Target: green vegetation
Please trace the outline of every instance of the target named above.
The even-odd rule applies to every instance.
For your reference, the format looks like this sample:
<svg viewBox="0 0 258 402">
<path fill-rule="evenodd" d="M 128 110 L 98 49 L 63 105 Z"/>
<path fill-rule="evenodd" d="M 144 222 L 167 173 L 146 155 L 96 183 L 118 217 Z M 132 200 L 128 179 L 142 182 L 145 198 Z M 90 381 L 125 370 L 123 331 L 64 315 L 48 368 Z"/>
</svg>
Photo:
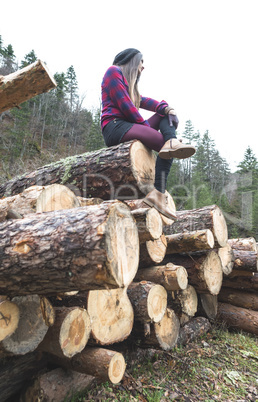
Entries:
<svg viewBox="0 0 258 402">
<path fill-rule="evenodd" d="M 177 401 L 258 401 L 258 373 L 257 369 L 258 359 L 258 342 L 257 337 L 240 332 L 229 332 L 224 328 L 218 327 L 213 329 L 205 335 L 184 347 L 178 347 L 168 352 L 154 350 L 150 349 L 141 354 L 135 350 L 128 350 L 126 359 L 127 363 L 126 373 L 121 383 L 115 386 L 107 383 L 93 386 L 87 391 L 67 400 L 73 402 L 100 401 L 129 401 L 159 402 L 172 400 Z"/>
</svg>

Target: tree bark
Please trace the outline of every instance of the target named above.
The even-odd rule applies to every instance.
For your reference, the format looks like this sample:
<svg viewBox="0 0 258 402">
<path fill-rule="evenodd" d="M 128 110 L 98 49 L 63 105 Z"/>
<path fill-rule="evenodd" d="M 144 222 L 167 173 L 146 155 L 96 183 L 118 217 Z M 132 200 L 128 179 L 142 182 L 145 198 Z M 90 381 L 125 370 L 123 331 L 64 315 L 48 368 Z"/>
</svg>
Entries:
<svg viewBox="0 0 258 402">
<path fill-rule="evenodd" d="M 47 66 L 40 60 L 37 61 L 29 65 L 22 69 L 8 75 L 0 77 L 0 113 L 11 108 L 15 107 L 29 99 L 37 95 L 47 92 L 56 87 L 56 82 L 48 70 Z"/>
<path fill-rule="evenodd" d="M 76 155 L 39 168 L 35 171 L 17 178 L 15 178 L 0 186 L 0 197 L 5 197 L 20 193 L 26 188 L 35 185 L 45 186 L 53 183 L 64 184 L 68 187 L 78 196 L 89 198 L 93 197 L 101 198 L 105 200 L 141 198 L 146 194 L 153 189 L 155 169 L 155 156 L 153 152 L 146 147 L 139 141 L 131 141 L 111 147 L 80 155 Z"/>
<path fill-rule="evenodd" d="M 58 402 L 72 400 L 73 395 L 79 392 L 81 392 L 89 388 L 94 381 L 94 377 L 92 376 L 80 373 L 70 370 L 65 370 L 61 368 L 58 368 L 42 374 L 37 377 L 27 388 L 23 393 L 21 398 L 22 402 L 42 401 L 47 402 Z"/>
<path fill-rule="evenodd" d="M 230 304 L 247 309 L 258 311 L 258 294 L 256 293 L 250 293 L 250 292 L 227 288 L 223 287 L 220 292 L 218 296 L 218 300 L 221 302 Z"/>
<path fill-rule="evenodd" d="M 40 212 L 45 212 L 72 208 L 80 206 L 80 203 L 74 193 L 65 186 L 57 184 L 45 186 L 33 186 L 26 189 L 20 194 L 2 199 L 0 202 L 0 221 L 4 221 L 8 216 L 8 211 L 12 210 L 23 216 L 33 213 Z"/>
<path fill-rule="evenodd" d="M 257 272 L 258 270 L 258 260 L 257 253 L 253 251 L 238 250 L 234 249 L 233 248 L 234 260 L 234 264 L 233 269 L 236 270 L 244 270 L 248 271 Z"/>
<path fill-rule="evenodd" d="M 225 323 L 228 327 L 242 330 L 253 334 L 258 335 L 258 312 L 251 310 L 238 307 L 225 303 L 218 303 L 218 320 Z"/>
<path fill-rule="evenodd" d="M 139 266 L 140 268 L 144 268 L 153 265 L 154 263 L 158 264 L 162 262 L 166 254 L 167 245 L 166 238 L 164 234 L 162 234 L 160 238 L 154 240 L 150 240 L 140 245 L 140 253 Z"/>
<path fill-rule="evenodd" d="M 48 329 L 47 333 L 43 340 L 39 346 L 39 349 L 61 357 L 65 356 L 70 358 L 83 350 L 87 343 L 91 332 L 91 324 L 89 315 L 86 310 L 78 307 L 68 308 L 62 307 L 64 308 L 55 308 L 55 313 L 56 319 L 54 325 Z"/>
<path fill-rule="evenodd" d="M 89 290 L 109 287 L 113 288 L 127 286 L 131 283 L 137 271 L 139 258 L 139 244 L 137 227 L 129 209 L 126 205 L 120 202 L 106 202 L 99 205 L 31 215 L 25 218 L 2 223 L 0 233 L 1 248 L 0 261 L 0 294 L 16 295 L 35 294 L 50 295 L 75 290 Z"/>
<path fill-rule="evenodd" d="M 203 230 L 198 230 L 190 232 L 179 233 L 166 236 L 167 244 L 167 254 L 173 254 L 178 253 L 205 250 L 214 248 L 214 237 L 212 233 L 208 228 Z"/>
<path fill-rule="evenodd" d="M 167 263 L 166 265 L 156 266 L 145 268 L 139 269 L 134 279 L 136 282 L 145 280 L 162 285 L 167 291 L 171 291 L 182 290 L 186 289 L 188 285 L 188 277 L 186 269 L 184 267 L 175 265 L 172 263 Z"/>
<path fill-rule="evenodd" d="M 228 238 L 228 234 L 227 225 L 224 217 L 222 212 L 219 207 L 215 205 L 211 205 L 196 209 L 190 210 L 181 211 L 177 211 L 177 221 L 171 225 L 164 228 L 164 233 L 168 235 L 192 231 L 207 229 L 211 230 L 213 234 L 215 243 L 215 247 L 222 247 L 226 246 Z"/>
<path fill-rule="evenodd" d="M 109 381 L 114 384 L 119 383 L 123 377 L 125 370 L 126 366 L 124 358 L 122 354 L 118 352 L 107 349 L 87 346 L 82 352 L 74 356 L 70 359 L 66 358 L 53 357 L 52 355 L 48 355 L 48 359 L 53 362 L 54 362 L 62 367 L 82 373 L 91 375 L 97 378 L 102 381 Z"/>
<path fill-rule="evenodd" d="M 134 210 L 131 212 L 136 221 L 139 236 L 139 240 L 140 244 L 150 240 L 155 240 L 160 238 L 162 234 L 163 230 L 163 225 L 162 221 L 161 216 L 158 211 L 154 208 L 142 208 L 140 209 Z"/>
<path fill-rule="evenodd" d="M 159 322 L 163 317 L 166 311 L 167 307 L 167 293 L 165 288 L 161 285 L 145 281 L 140 282 L 134 282 L 130 284 L 127 291 L 128 295 L 133 307 L 136 320 L 144 322 Z"/>
<path fill-rule="evenodd" d="M 211 329 L 211 325 L 208 319 L 203 317 L 197 317 L 193 318 L 187 323 L 182 327 L 180 329 L 177 345 L 185 345 L 188 343 L 193 341 L 194 339 L 198 338 L 207 332 Z"/>
<path fill-rule="evenodd" d="M 179 319 L 181 324 L 183 324 L 188 317 L 193 317 L 197 311 L 198 303 L 198 299 L 196 291 L 194 287 L 190 285 L 188 285 L 187 289 L 180 291 L 179 292 L 175 294 L 173 293 L 168 295 L 168 307 L 175 311 Z"/>
<path fill-rule="evenodd" d="M 19 311 L 19 307 L 15 303 L 8 300 L 1 300 L 1 297 L 0 299 L 0 341 L 2 341 L 6 338 L 12 335 L 17 328 L 19 321 L 20 315 Z"/>
<path fill-rule="evenodd" d="M 227 277 L 225 278 L 224 276 L 222 286 L 225 287 L 235 289 L 239 289 L 251 291 L 257 291 L 258 289 L 258 273 L 251 272 L 247 271 L 235 271 L 233 270 L 231 274 Z"/>
<path fill-rule="evenodd" d="M 248 237 L 250 238 L 245 238 L 229 239 L 228 242 L 232 248 L 232 249 L 237 250 L 249 251 L 258 252 L 257 243 L 256 244 L 256 239 L 252 237 Z"/>
<path fill-rule="evenodd" d="M 174 311 L 168 308 L 164 316 L 160 322 L 152 324 L 150 324 L 150 332 L 147 334 L 145 333 L 143 324 L 138 326 L 134 328 L 134 334 L 140 341 L 141 347 L 150 347 L 159 348 L 165 350 L 169 350 L 173 348 L 176 344 L 179 334 L 180 323 Z"/>
<path fill-rule="evenodd" d="M 20 391 L 27 381 L 29 381 L 35 377 L 46 365 L 46 359 L 42 355 L 42 353 L 34 352 L 32 353 L 28 353 L 23 356 L 14 356 L 4 360 L 5 361 L 0 361 L 0 388 L 1 402 L 9 400 L 12 396 Z"/>
<path fill-rule="evenodd" d="M 13 302 L 18 306 L 20 313 L 20 319 L 17 328 L 13 334 L 1 342 L 1 350 L 3 354 L 22 355 L 34 351 L 43 339 L 47 332 L 49 327 L 49 320 L 45 316 L 45 311 L 43 315 L 41 300 L 39 296 L 35 295 L 33 296 L 25 296 L 13 298 Z"/>
<path fill-rule="evenodd" d="M 98 205 L 102 203 L 104 201 L 100 198 L 86 198 L 78 196 L 77 197 L 77 198 L 80 204 L 80 206 L 85 206 Z"/>
<path fill-rule="evenodd" d="M 223 276 L 221 261 L 217 253 L 213 250 L 205 252 L 188 255 L 182 255 L 178 254 L 166 255 L 165 262 L 169 261 L 177 265 L 180 265 L 186 268 L 188 275 L 188 283 L 193 286 L 194 286 L 198 293 L 209 293 L 214 295 L 218 294 L 221 288 Z"/>
</svg>

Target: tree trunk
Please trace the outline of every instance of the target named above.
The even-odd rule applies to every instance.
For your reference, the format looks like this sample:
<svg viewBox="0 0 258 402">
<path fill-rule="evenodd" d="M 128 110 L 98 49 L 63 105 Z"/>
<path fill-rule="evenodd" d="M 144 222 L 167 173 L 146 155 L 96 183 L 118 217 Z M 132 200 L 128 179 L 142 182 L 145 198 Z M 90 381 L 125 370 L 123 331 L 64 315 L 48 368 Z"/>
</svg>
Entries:
<svg viewBox="0 0 258 402">
<path fill-rule="evenodd" d="M 49 326 L 49 319 L 46 319 L 45 314 L 42 310 L 43 305 L 39 296 L 36 295 L 32 296 L 13 297 L 13 302 L 18 306 L 20 313 L 20 319 L 16 331 L 10 336 L 1 342 L 1 350 L 3 354 L 23 355 L 27 353 L 32 352 L 36 349 L 47 333 Z"/>
<path fill-rule="evenodd" d="M 145 331 L 143 325 L 135 327 L 134 331 L 134 335 L 141 341 L 141 347 L 150 347 L 159 348 L 164 350 L 168 350 L 172 349 L 175 345 L 177 341 L 179 333 L 180 324 L 178 319 L 174 311 L 168 308 L 164 316 L 160 322 L 152 324 L 150 324 L 150 331 L 147 335 Z"/>
<path fill-rule="evenodd" d="M 234 260 L 234 264 L 233 269 L 236 270 L 245 270 L 249 271 L 256 272 L 258 271 L 258 262 L 257 253 L 253 251 L 238 250 L 234 249 L 233 248 Z"/>
<path fill-rule="evenodd" d="M 194 318 L 193 318 L 187 323 L 182 327 L 180 329 L 177 345 L 186 345 L 186 344 L 203 335 L 211 329 L 211 325 L 208 319 L 203 317 L 196 317 Z"/>
<path fill-rule="evenodd" d="M 190 232 L 179 233 L 166 236 L 167 244 L 167 254 L 173 254 L 178 253 L 187 252 L 211 249 L 214 247 L 214 237 L 212 233 L 208 228 L 203 230 L 199 230 Z"/>
<path fill-rule="evenodd" d="M 98 198 L 86 198 L 78 196 L 77 197 L 77 198 L 80 204 L 80 206 L 85 206 L 98 205 L 102 203 L 103 201 L 102 199 Z"/>
<path fill-rule="evenodd" d="M 171 225 L 164 228 L 164 233 L 168 235 L 192 231 L 207 229 L 211 230 L 213 234 L 215 242 L 215 247 L 222 247 L 226 246 L 228 238 L 228 234 L 227 225 L 224 217 L 219 207 L 215 205 L 211 205 L 196 209 L 190 210 L 181 211 L 177 211 L 177 221 Z"/>
<path fill-rule="evenodd" d="M 188 280 L 189 284 L 194 286 L 198 293 L 209 293 L 214 295 L 218 294 L 221 288 L 223 276 L 221 261 L 217 253 L 213 250 L 207 252 L 199 253 L 188 255 L 182 255 L 178 254 L 166 255 L 165 262 L 169 261 L 177 265 L 180 265 L 186 268 L 188 275 Z"/>
<path fill-rule="evenodd" d="M 51 75 L 46 65 L 42 61 L 38 60 L 37 61 L 29 65 L 22 69 L 8 75 L 0 77 L 0 113 L 11 108 L 15 107 L 29 99 L 37 95 L 47 92 L 52 89 L 56 87 L 56 83 L 54 79 Z"/>
<path fill-rule="evenodd" d="M 62 307 L 64 308 L 55 308 L 55 313 L 56 319 L 54 325 L 48 329 L 48 332 L 39 346 L 40 350 L 54 354 L 61 357 L 65 356 L 70 358 L 83 350 L 87 343 L 91 332 L 91 325 L 90 318 L 86 310 L 78 307 L 68 308 Z"/>
<path fill-rule="evenodd" d="M 46 364 L 46 360 L 41 353 L 35 352 L 29 353 L 23 356 L 14 356 L 9 358 L 2 361 L 0 359 L 0 398 L 1 402 L 14 400 L 12 399 L 8 399 L 19 392 L 24 386 L 26 382 L 32 379 L 44 368 Z"/>
<path fill-rule="evenodd" d="M 258 273 L 255 273 L 247 271 L 235 271 L 233 270 L 231 274 L 227 277 L 226 278 L 224 277 L 222 285 L 224 287 L 236 289 L 240 289 L 250 291 L 257 291 L 258 289 Z"/>
<path fill-rule="evenodd" d="M 122 341 L 130 335 L 133 326 L 134 316 L 133 308 L 127 294 L 126 289 L 114 289 L 112 290 L 102 290 L 90 291 L 88 298 L 87 309 L 91 319 L 92 333 L 91 331 L 92 337 L 98 344 L 107 345 Z"/>
<path fill-rule="evenodd" d="M 224 247 L 222 247 L 215 250 L 218 254 L 219 258 L 220 257 L 222 265 L 222 270 L 225 275 L 229 275 L 232 271 L 234 266 L 234 259 L 235 259 L 233 251 L 229 243 Z"/>
<path fill-rule="evenodd" d="M 183 324 L 189 317 L 193 317 L 197 311 L 198 301 L 198 299 L 196 291 L 194 287 L 190 285 L 188 285 L 187 289 L 180 291 L 175 295 L 174 293 L 168 295 L 168 307 L 174 310 L 177 315 L 179 319 L 181 324 Z"/>
<path fill-rule="evenodd" d="M 97 378 L 102 381 L 109 381 L 114 384 L 119 383 L 123 377 L 125 370 L 126 366 L 124 358 L 122 354 L 118 352 L 102 348 L 92 347 L 86 347 L 82 352 L 76 355 L 70 359 L 66 358 L 53 357 L 52 355 L 48 355 L 48 359 L 53 362 L 54 362 L 62 367 L 82 373 L 91 375 Z"/>
<path fill-rule="evenodd" d="M 167 293 L 165 288 L 161 285 L 145 281 L 140 282 L 134 282 L 130 284 L 127 291 L 128 295 L 133 307 L 136 320 L 143 322 L 159 322 L 163 317 L 166 311 L 167 307 Z"/>
<path fill-rule="evenodd" d="M 156 266 L 145 268 L 139 269 L 134 279 L 136 282 L 145 280 L 162 285 L 167 291 L 171 291 L 182 290 L 186 289 L 188 284 L 188 277 L 186 269 L 184 267 L 175 265 L 173 263 L 169 263 L 161 266 Z"/>
<path fill-rule="evenodd" d="M 24 191 L 24 189 L 34 185 L 39 185 L 43 186 L 56 183 L 64 184 L 72 190 L 77 196 L 81 196 L 87 198 L 95 197 L 107 200 L 110 199 L 140 198 L 144 196 L 153 188 L 155 169 L 155 156 L 153 152 L 146 147 L 139 141 L 131 141 L 111 147 L 80 155 L 76 155 L 39 168 L 35 171 L 17 178 L 15 178 L 0 186 L 0 197 L 13 195 Z"/>
<path fill-rule="evenodd" d="M 134 210 L 131 212 L 136 221 L 139 237 L 139 242 L 144 243 L 149 240 L 155 240 L 160 238 L 162 234 L 163 230 L 163 225 L 162 221 L 161 216 L 158 211 L 154 208 L 142 208 L 140 209 Z"/>
<path fill-rule="evenodd" d="M 150 240 L 140 245 L 140 255 L 139 266 L 140 268 L 144 268 L 150 266 L 154 263 L 158 264 L 162 262 L 166 254 L 167 245 L 166 238 L 164 234 L 162 234 L 160 238 L 155 240 Z"/>
<path fill-rule="evenodd" d="M 103 288 L 107 286 L 115 288 L 129 285 L 135 276 L 138 267 L 139 253 L 139 244 L 137 227 L 128 207 L 119 201 L 103 203 L 99 205 L 31 215 L 25 218 L 2 223 L 0 233 L 1 248 L 0 261 L 0 294 L 17 295 L 31 294 L 35 293 L 49 295 L 75 290 L 85 290 Z"/>
<path fill-rule="evenodd" d="M 81 392 L 89 388 L 94 380 L 94 377 L 89 375 L 84 374 L 69 370 L 65 370 L 61 368 L 58 368 L 51 371 L 42 374 L 37 377 L 27 388 L 23 393 L 21 398 L 22 402 L 42 401 L 47 402 L 59 402 L 71 400 L 75 393 Z"/>
<path fill-rule="evenodd" d="M 231 304 L 236 306 L 241 307 L 252 310 L 258 311 L 258 294 L 256 293 L 250 293 L 250 292 L 227 288 L 223 287 L 220 292 L 218 296 L 219 301 L 225 303 Z"/>
<path fill-rule="evenodd" d="M 228 327 L 240 329 L 249 333 L 253 334 L 258 335 L 258 312 L 255 311 L 234 306 L 230 304 L 222 303 L 218 303 L 218 320 L 225 323 Z"/>
<path fill-rule="evenodd" d="M 13 302 L 6 300 L 1 300 L 1 297 L 0 299 L 0 341 L 2 341 L 6 338 L 12 335 L 17 328 L 19 321 L 20 315 L 19 311 L 19 307 Z"/>
<path fill-rule="evenodd" d="M 72 208 L 80 206 L 80 203 L 74 193 L 65 186 L 57 184 L 47 186 L 33 186 L 26 189 L 20 194 L 2 199 L 0 202 L 0 221 L 4 221 L 8 216 L 8 211 L 12 210 L 18 213 L 22 216 L 37 212 L 45 212 Z"/>
<path fill-rule="evenodd" d="M 256 239 L 252 237 L 248 237 L 250 238 L 245 238 L 229 239 L 228 242 L 232 248 L 232 249 L 236 250 L 251 251 L 258 252 L 257 243 L 256 244 Z"/>
</svg>

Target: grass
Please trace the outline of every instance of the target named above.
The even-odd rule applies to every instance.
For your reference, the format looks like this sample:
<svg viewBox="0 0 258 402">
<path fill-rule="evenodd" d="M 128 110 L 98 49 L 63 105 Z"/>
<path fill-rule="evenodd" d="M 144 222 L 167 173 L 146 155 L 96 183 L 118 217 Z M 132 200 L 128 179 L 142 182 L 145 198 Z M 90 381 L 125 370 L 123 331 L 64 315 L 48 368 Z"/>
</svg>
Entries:
<svg viewBox="0 0 258 402">
<path fill-rule="evenodd" d="M 128 350 L 124 353 L 127 363 L 127 369 L 124 377 L 120 384 L 114 385 L 109 383 L 101 384 L 96 384 L 89 390 L 75 396 L 68 401 L 70 402 L 107 401 L 134 401 L 151 402 L 176 401 L 203 401 L 207 402 L 216 401 L 258 401 L 258 338 L 253 335 L 237 332 L 230 332 L 223 328 L 213 328 L 210 332 L 193 342 L 183 347 L 178 347 L 168 352 L 150 349 L 146 350 L 139 349 Z"/>
</svg>

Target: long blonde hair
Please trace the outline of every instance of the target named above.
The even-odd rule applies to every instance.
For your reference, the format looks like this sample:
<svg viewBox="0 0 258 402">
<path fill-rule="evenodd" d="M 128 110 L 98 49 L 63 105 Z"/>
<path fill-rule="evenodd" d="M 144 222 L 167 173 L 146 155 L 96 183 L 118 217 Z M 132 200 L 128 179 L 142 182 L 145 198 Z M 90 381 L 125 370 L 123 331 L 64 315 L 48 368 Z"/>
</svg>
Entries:
<svg viewBox="0 0 258 402">
<path fill-rule="evenodd" d="M 138 72 L 139 64 L 143 57 L 141 53 L 138 53 L 126 64 L 118 66 L 121 68 L 122 72 L 128 83 L 129 87 L 129 95 L 133 103 L 136 107 L 138 109 L 139 109 L 141 100 L 141 97 L 138 88 L 139 75 Z"/>
</svg>

